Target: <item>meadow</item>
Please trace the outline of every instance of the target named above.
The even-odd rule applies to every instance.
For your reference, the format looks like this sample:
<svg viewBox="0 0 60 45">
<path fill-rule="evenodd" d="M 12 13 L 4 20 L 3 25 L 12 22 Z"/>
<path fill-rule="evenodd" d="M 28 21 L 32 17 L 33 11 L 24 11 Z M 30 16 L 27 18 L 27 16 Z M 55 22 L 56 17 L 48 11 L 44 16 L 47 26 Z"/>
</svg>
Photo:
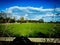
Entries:
<svg viewBox="0 0 60 45">
<path fill-rule="evenodd" d="M 57 24 L 60 28 L 60 24 L 48 23 L 21 23 L 23 24 L 17 23 L 9 23 L 11 24 L 7 23 L 9 24 L 0 24 L 0 34 L 2 32 L 4 34 L 11 36 L 20 36 L 33 37 L 37 36 L 39 33 L 46 34 L 46 35 L 51 33 L 55 33 L 56 32 L 53 32 L 57 30 L 54 30 L 54 26 L 55 28 Z M 58 30 L 59 30 L 59 29 L 58 28 Z"/>
</svg>

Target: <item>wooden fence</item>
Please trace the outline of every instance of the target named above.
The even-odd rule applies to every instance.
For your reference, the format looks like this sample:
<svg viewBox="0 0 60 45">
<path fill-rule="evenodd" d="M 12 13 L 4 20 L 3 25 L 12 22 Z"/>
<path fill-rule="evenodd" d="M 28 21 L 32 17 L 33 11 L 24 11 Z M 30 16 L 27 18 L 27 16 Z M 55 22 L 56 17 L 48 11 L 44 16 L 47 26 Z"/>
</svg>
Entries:
<svg viewBox="0 0 60 45">
<path fill-rule="evenodd" d="M 49 43 L 60 43 L 60 38 L 28 38 L 30 41 L 35 42 L 41 42 L 46 43 L 44 42 Z M 0 37 L 0 41 L 12 41 L 17 37 Z"/>
</svg>

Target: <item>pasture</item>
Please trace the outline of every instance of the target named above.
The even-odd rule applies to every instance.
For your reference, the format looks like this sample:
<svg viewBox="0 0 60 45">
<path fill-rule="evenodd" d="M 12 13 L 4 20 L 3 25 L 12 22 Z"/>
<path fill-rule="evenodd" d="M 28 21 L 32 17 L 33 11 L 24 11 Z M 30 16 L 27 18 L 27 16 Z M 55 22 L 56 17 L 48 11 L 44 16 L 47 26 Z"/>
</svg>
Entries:
<svg viewBox="0 0 60 45">
<path fill-rule="evenodd" d="M 60 28 L 60 24 L 48 23 L 21 23 L 23 24 L 18 23 L 14 23 L 8 24 L 10 23 L 6 24 L 0 24 L 0 32 L 4 32 L 2 33 L 5 34 L 12 36 L 24 36 L 29 37 L 29 36 L 33 37 L 38 35 L 38 33 L 49 34 L 50 33 L 54 33 L 54 27 L 56 27 L 56 25 L 59 25 Z"/>
</svg>

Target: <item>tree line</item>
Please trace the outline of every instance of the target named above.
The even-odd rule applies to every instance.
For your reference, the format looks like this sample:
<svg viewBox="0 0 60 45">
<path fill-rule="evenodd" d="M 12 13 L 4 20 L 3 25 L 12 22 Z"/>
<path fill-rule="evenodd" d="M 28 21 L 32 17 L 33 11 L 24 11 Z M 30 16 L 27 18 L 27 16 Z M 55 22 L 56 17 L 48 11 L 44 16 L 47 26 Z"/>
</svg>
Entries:
<svg viewBox="0 0 60 45">
<path fill-rule="evenodd" d="M 17 21 L 15 17 L 13 18 L 12 19 L 10 13 L 0 12 L 0 23 L 13 23 L 17 22 L 18 23 L 28 23 L 26 22 L 35 23 L 43 23 L 45 21 L 43 19 L 35 20 L 25 20 L 24 17 L 20 17 L 19 21 L 18 19 Z"/>
<path fill-rule="evenodd" d="M 23 19 L 25 18 L 21 16 L 19 20 L 16 20 L 15 16 L 14 18 L 11 18 L 12 15 L 9 13 L 4 12 L 0 12 L 0 23 L 13 23 L 17 22 L 18 23 L 28 23 L 26 22 L 35 23 L 44 23 L 44 19 L 42 18 L 38 20 L 33 20 Z M 59 23 L 60 23 L 59 21 L 54 21 L 56 22 L 53 21 L 51 21 L 47 23 Z M 58 14 L 55 15 L 60 15 L 60 13 Z"/>
</svg>

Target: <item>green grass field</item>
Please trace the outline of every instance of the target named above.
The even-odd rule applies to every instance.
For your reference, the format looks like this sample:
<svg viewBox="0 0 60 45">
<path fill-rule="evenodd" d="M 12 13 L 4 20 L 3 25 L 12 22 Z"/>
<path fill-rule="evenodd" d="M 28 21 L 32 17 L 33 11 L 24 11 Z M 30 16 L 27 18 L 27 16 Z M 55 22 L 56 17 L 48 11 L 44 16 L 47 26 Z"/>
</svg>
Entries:
<svg viewBox="0 0 60 45">
<path fill-rule="evenodd" d="M 0 29 L 1 27 L 0 31 L 2 29 L 4 32 L 5 33 L 17 36 L 27 36 L 32 35 L 33 36 L 38 34 L 36 33 L 42 32 L 40 33 L 47 34 L 51 32 L 49 31 L 52 31 L 55 26 L 55 25 L 59 25 L 60 27 L 60 24 L 47 23 L 21 23 L 23 24 L 17 23 L 14 23 L 10 24 L 2 24 L 3 27 L 3 25 L 6 26 L 2 28 L 1 26 Z"/>
</svg>

